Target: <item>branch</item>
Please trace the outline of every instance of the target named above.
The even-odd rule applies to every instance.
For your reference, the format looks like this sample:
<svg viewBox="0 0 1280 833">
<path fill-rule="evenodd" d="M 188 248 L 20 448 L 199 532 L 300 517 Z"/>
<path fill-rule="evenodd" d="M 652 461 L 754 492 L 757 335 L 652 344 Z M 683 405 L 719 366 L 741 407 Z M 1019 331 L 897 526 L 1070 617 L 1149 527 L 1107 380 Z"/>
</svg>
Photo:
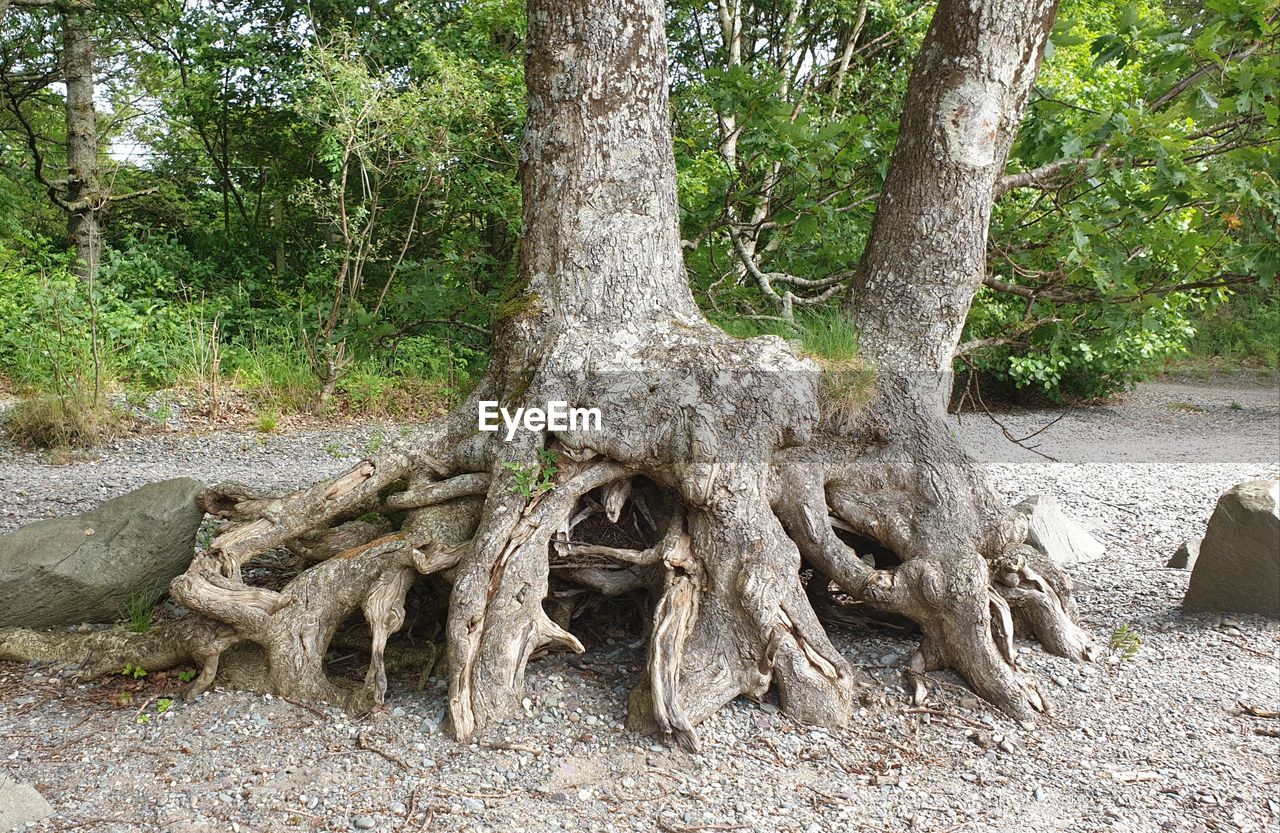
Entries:
<svg viewBox="0 0 1280 833">
<path fill-rule="evenodd" d="M 1065 172 L 1074 173 L 1089 162 L 1091 158 L 1073 158 L 1054 161 L 1028 171 L 1003 176 L 997 181 L 994 191 L 994 199 L 998 199 L 1008 191 L 1022 188 L 1033 187 L 1043 190 L 1050 190 L 1058 185 L 1052 181 Z"/>
<path fill-rule="evenodd" d="M 112 202 L 129 200 L 152 194 L 157 193 L 159 188 L 154 186 L 135 191 L 117 195 L 112 193 L 106 197 L 107 201 Z"/>
</svg>

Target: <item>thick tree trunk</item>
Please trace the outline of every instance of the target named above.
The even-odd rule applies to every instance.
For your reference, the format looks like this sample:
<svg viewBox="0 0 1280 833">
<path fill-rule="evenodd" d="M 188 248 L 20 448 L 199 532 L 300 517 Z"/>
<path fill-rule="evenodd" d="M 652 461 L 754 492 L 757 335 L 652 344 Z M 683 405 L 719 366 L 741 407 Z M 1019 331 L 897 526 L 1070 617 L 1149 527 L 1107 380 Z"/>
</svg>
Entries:
<svg viewBox="0 0 1280 833">
<path fill-rule="evenodd" d="M 877 395 L 866 410 L 858 433 L 873 446 L 830 477 L 826 488 L 836 514 L 858 531 L 893 549 L 906 563 L 895 571 L 873 574 L 862 584 L 865 598 L 918 620 L 926 634 L 914 670 L 948 665 L 962 672 L 982 694 L 1023 719 L 1045 704 L 1036 691 L 1016 678 L 1010 645 L 1014 616 L 1051 650 L 1080 659 L 1092 655 L 1088 636 L 1073 625 L 1070 579 L 1023 544 L 1026 523 L 1002 504 L 976 464 L 962 450 L 942 419 L 951 387 L 954 352 L 974 295 L 985 275 L 987 235 L 994 191 L 1016 133 L 1056 12 L 1057 0 L 940 0 L 912 73 L 899 135 L 868 245 L 847 303 L 863 357 L 879 374 Z"/>
<path fill-rule="evenodd" d="M 939 396 L 944 398 L 953 356 L 972 300 L 985 275 L 987 237 L 994 190 L 1017 132 L 1056 12 L 1057 0 L 941 0 L 912 72 L 899 134 L 871 234 L 848 303 L 864 355 L 881 370 L 920 375 L 919 382 L 937 382 Z"/>
<path fill-rule="evenodd" d="M 77 255 L 79 273 L 88 280 L 96 275 L 101 245 L 98 219 L 102 201 L 98 164 L 98 142 L 94 93 L 95 50 L 92 31 L 85 11 L 78 6 L 64 11 L 63 33 L 66 94 L 67 166 L 66 204 L 68 212 L 68 235 Z"/>
</svg>

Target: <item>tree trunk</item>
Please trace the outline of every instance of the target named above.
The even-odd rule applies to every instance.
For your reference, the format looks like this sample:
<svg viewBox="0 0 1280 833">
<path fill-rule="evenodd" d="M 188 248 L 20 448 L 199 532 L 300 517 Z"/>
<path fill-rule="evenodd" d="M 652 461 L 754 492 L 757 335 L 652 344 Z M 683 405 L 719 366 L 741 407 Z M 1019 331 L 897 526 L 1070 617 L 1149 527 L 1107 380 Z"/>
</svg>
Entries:
<svg viewBox="0 0 1280 833">
<path fill-rule="evenodd" d="M 631 696 L 632 725 L 652 725 L 686 747 L 697 748 L 696 724 L 739 695 L 759 700 L 775 685 L 782 710 L 799 720 L 835 726 L 847 722 L 855 699 L 855 672 L 827 638 L 814 607 L 828 610 L 831 581 L 855 598 L 917 619 L 926 639 L 911 667 L 922 697 L 922 671 L 944 664 L 957 668 L 983 694 L 1023 719 L 1044 702 L 1014 671 L 1014 617 L 1053 650 L 1080 655 L 1088 639 L 1071 623 L 1065 586 L 1021 546 L 1026 525 L 992 499 L 976 467 L 950 440 L 934 400 L 887 371 L 870 406 L 858 400 L 861 371 L 818 367 L 775 337 L 735 340 L 705 321 L 694 303 L 681 261 L 661 0 L 529 0 L 526 78 L 530 103 L 521 160 L 524 218 L 520 294 L 503 305 L 490 370 L 466 401 L 408 446 L 383 452 L 334 479 L 290 495 L 262 497 L 231 483 L 204 494 L 203 506 L 227 525 L 170 588 L 175 598 L 208 625 L 181 631 L 161 647 L 201 663 L 197 693 L 218 679 L 221 655 L 246 642 L 259 658 L 247 680 L 240 648 L 235 682 L 293 697 L 325 698 L 356 706 L 383 702 L 387 685 L 384 655 L 388 639 L 405 621 L 409 586 L 421 575 L 449 593 L 445 624 L 451 724 L 465 740 L 518 710 L 528 659 L 551 646 L 583 650 L 563 615 L 554 622 L 543 606 L 553 579 L 611 596 L 639 589 L 654 599 L 647 672 Z M 329 680 L 323 658 L 339 624 L 361 609 L 372 634 L 371 662 L 363 686 Z M 565 428 L 530 422 L 508 433 L 477 430 L 482 407 L 544 407 L 559 400 L 568 408 L 599 408 L 599 420 Z M 247 585 L 241 568 L 259 554 L 282 545 L 315 563 L 279 590 Z M 871 332 L 872 355 L 892 371 L 944 352 L 923 344 L 895 349 L 887 326 Z M 901 567 L 873 570 L 835 527 L 873 538 L 901 556 Z M 28 634 L 0 632 L 0 656 L 67 655 Z M 625 518 L 646 540 L 627 549 L 598 530 Z M 113 660 L 129 648 L 112 642 Z"/>
<path fill-rule="evenodd" d="M 100 187 L 98 163 L 98 142 L 94 96 L 94 50 L 93 36 L 84 10 L 75 6 L 64 11 L 63 36 L 66 92 L 67 168 L 66 202 L 68 210 L 68 234 L 77 256 L 77 271 L 89 281 L 95 276 L 100 252 L 100 241 L 98 217 L 103 199 Z"/>
<path fill-rule="evenodd" d="M 1017 132 L 1056 12 L 1057 0 L 943 0 L 938 5 L 911 76 L 899 134 L 868 243 L 847 306 L 858 331 L 862 353 L 881 370 L 920 376 L 917 382 L 934 387 L 936 398 L 945 399 L 955 350 L 974 295 L 985 276 L 987 237 L 994 190 Z"/>
<path fill-rule="evenodd" d="M 912 665 L 915 672 L 944 665 L 958 669 L 984 695 L 1023 720 L 1045 704 L 1037 691 L 1015 675 L 1011 643 L 1014 619 L 1053 652 L 1083 660 L 1093 655 L 1090 640 L 1073 622 L 1070 578 L 1024 544 L 1026 521 L 1003 505 L 975 462 L 960 447 L 943 418 L 951 387 L 953 358 L 974 294 L 985 276 L 987 235 L 994 191 L 1016 133 L 1056 12 L 1056 0 L 941 0 L 912 73 L 898 139 L 866 251 L 847 304 L 863 358 L 878 371 L 878 393 L 864 413 L 858 432 L 873 448 L 833 474 L 826 488 L 835 512 L 857 531 L 891 548 L 905 563 L 893 573 L 881 572 L 865 580 L 864 597 L 918 620 L 926 637 Z"/>
</svg>

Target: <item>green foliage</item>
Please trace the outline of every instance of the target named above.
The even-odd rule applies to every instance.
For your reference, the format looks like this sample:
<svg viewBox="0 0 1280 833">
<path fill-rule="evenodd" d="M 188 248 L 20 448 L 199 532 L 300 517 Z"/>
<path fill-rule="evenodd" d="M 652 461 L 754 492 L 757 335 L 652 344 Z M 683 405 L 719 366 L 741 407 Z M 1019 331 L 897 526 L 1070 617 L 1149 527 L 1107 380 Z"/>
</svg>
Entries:
<svg viewBox="0 0 1280 833">
<path fill-rule="evenodd" d="M 148 671 L 144 668 L 127 662 L 121 672 L 123 676 L 136 680 L 144 678 L 148 675 Z"/>
<path fill-rule="evenodd" d="M 515 461 L 507 461 L 503 463 L 503 468 L 512 473 L 513 484 L 511 490 L 527 499 L 531 499 L 554 489 L 554 478 L 559 470 L 558 464 L 559 456 L 557 452 L 547 449 L 540 449 L 538 453 L 537 463 L 525 465 Z"/>
<path fill-rule="evenodd" d="M 1219 303 L 1211 305 L 1199 318 L 1189 351 L 1191 361 L 1212 361 L 1232 367 L 1254 367 L 1272 370 L 1280 369 L 1280 293 L 1273 287 L 1269 289 L 1259 288 L 1243 291 Z"/>
<path fill-rule="evenodd" d="M 148 632 L 151 628 L 155 619 L 155 607 L 152 601 L 152 592 L 143 590 L 131 594 L 122 611 L 124 619 L 128 622 L 129 630 L 134 633 L 141 634 Z"/>
<path fill-rule="evenodd" d="M 258 414 L 255 426 L 257 431 L 264 434 L 274 432 L 277 428 L 279 424 L 279 415 L 270 411 L 265 411 Z"/>
<path fill-rule="evenodd" d="M 87 445 L 112 425 L 105 392 L 225 384 L 244 390 L 260 415 L 283 415 L 314 406 L 325 382 L 336 383 L 334 413 L 415 417 L 465 392 L 487 364 L 487 329 L 533 301 L 514 280 L 521 218 L 517 175 L 524 102 L 524 3 L 516 0 L 368 8 L 354 4 L 268 6 L 248 0 L 193 5 L 164 0 L 147 7 L 145 32 L 132 6 L 99 6 L 94 21 L 113 70 L 103 87 L 103 177 L 122 195 L 103 216 L 103 257 L 91 292 L 67 267 L 64 215 L 47 198 L 7 100 L 0 109 L 0 374 L 33 400 L 11 416 L 9 432 L 28 445 Z M 1187 355 L 1193 360 L 1275 368 L 1280 358 L 1274 279 L 1280 264 L 1279 64 L 1273 0 L 1217 0 L 1204 4 L 1064 0 L 1009 166 L 1011 173 L 1078 159 L 1044 187 L 1010 191 L 993 210 L 989 274 L 1034 296 L 986 288 L 975 301 L 963 340 L 985 344 L 963 363 L 1003 385 L 1055 398 L 1106 396 Z M 735 260 L 728 229 L 752 234 L 762 269 L 844 281 L 862 254 L 897 133 L 906 82 L 934 5 L 915 0 L 815 0 L 784 27 L 785 5 L 743 0 L 746 50 L 732 58 L 712 5 L 673 0 L 668 5 L 674 146 L 688 272 L 697 299 L 727 332 L 798 339 L 806 353 L 831 365 L 856 363 L 856 340 L 836 311 L 844 292 L 797 312 L 796 326 L 751 317 L 779 314 Z M 0 36 L 0 68 L 11 78 L 52 64 L 60 48 L 55 17 L 14 7 Z M 54 87 L 22 100 L 48 173 L 62 165 L 66 104 Z M 857 401 L 870 371 L 845 368 L 837 400 Z"/>
<path fill-rule="evenodd" d="M 189 684 L 198 676 L 199 672 L 194 669 L 184 669 L 177 674 L 179 680 L 185 684 Z"/>
<path fill-rule="evenodd" d="M 1109 640 L 1109 646 L 1120 657 L 1121 661 L 1128 661 L 1133 659 L 1141 649 L 1142 643 L 1138 633 L 1126 623 L 1117 627 Z"/>
</svg>

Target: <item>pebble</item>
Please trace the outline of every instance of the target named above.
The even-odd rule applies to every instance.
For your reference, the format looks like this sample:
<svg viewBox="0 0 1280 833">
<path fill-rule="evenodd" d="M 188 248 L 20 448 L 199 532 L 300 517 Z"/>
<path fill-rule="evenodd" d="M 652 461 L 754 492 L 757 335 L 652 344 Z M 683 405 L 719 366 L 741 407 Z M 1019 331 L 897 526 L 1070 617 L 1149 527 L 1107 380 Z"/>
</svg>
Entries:
<svg viewBox="0 0 1280 833">
<path fill-rule="evenodd" d="M 354 817 L 351 823 L 354 828 L 361 830 L 369 830 L 376 827 L 376 821 L 372 817 L 365 815 Z"/>
</svg>

